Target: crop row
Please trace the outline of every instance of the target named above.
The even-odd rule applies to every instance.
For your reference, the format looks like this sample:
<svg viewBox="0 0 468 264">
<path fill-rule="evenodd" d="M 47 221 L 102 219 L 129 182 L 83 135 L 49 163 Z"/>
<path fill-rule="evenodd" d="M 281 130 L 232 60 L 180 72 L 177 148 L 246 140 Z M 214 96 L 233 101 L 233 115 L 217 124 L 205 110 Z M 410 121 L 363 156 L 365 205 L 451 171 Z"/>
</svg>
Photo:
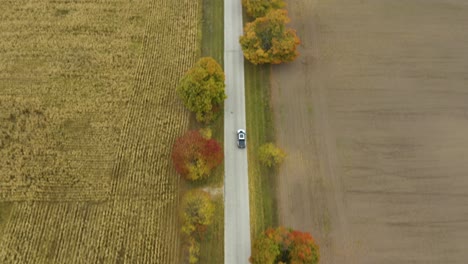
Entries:
<svg viewBox="0 0 468 264">
<path fill-rule="evenodd" d="M 115 155 L 115 146 L 119 144 L 119 135 L 124 123 L 124 110 L 133 89 L 135 68 L 140 54 L 144 25 L 138 17 L 144 14 L 149 2 L 132 3 L 103 1 L 55 1 L 3 1 L 0 16 L 0 97 L 0 155 L 0 200 L 19 201 L 24 200 L 49 201 L 104 200 L 108 193 Z"/>
<path fill-rule="evenodd" d="M 121 263 L 178 263 L 179 238 L 176 214 L 178 199 L 178 178 L 168 161 L 173 140 L 183 132 L 188 125 L 188 115 L 175 95 L 175 88 L 181 76 L 196 60 L 198 53 L 197 25 L 199 17 L 199 1 L 184 0 L 180 1 L 141 1 L 132 4 L 134 9 L 141 12 L 127 12 L 126 17 L 139 21 L 144 28 L 143 37 L 137 38 L 143 42 L 133 72 L 133 91 L 129 93 L 125 108 L 119 109 L 121 116 L 120 137 L 115 140 L 113 147 L 113 165 L 110 169 L 109 177 L 90 187 L 109 184 L 109 189 L 105 192 L 106 196 L 104 200 L 97 202 L 87 202 L 77 196 L 75 201 L 65 202 L 20 202 L 16 204 L 0 242 L 0 263 Z M 83 168 L 93 160 L 99 160 L 99 156 L 87 160 L 83 154 Z M 72 147 L 81 148 L 77 134 Z M 96 150 L 90 147 L 88 154 Z"/>
<path fill-rule="evenodd" d="M 123 260 L 127 263 L 151 263 L 155 260 L 168 260 L 163 263 L 175 263 L 177 258 L 177 228 L 173 227 L 174 217 L 161 217 L 161 214 L 170 212 L 174 204 L 175 195 L 164 201 L 140 201 L 118 200 L 91 204 L 84 202 L 70 203 L 26 202 L 17 204 L 1 239 L 0 263 L 96 263 L 102 260 L 106 263 L 118 263 Z"/>
<path fill-rule="evenodd" d="M 20 107 L 19 112 L 41 110 L 43 120 L 39 124 L 35 115 L 27 114 L 16 116 L 28 124 L 34 124 L 25 130 L 30 131 L 28 139 L 17 120 L 2 123 L 2 128 L 12 139 L 8 148 L 0 149 L 1 160 L 7 164 L 0 166 L 0 200 L 103 200 L 109 187 L 118 135 L 123 123 L 121 112 L 131 91 L 134 71 L 130 67 L 136 63 L 135 55 L 128 51 L 132 43 L 130 39 L 139 32 L 134 25 L 126 26 L 128 14 L 124 12 L 102 13 L 110 3 L 102 2 L 59 3 L 51 4 L 47 1 L 3 1 L 0 13 L 4 19 L 0 20 L 0 56 L 1 60 L 0 81 L 0 96 L 6 100 L 10 97 L 19 102 L 25 101 Z M 0 109 L 0 116 L 9 116 L 16 113 L 7 106 Z M 110 24 L 114 29 L 113 33 L 103 36 L 100 31 L 109 31 Z M 55 15 L 57 10 L 68 11 L 59 16 Z M 91 25 L 98 31 L 85 31 Z M 18 152 L 32 155 L 22 155 L 23 159 L 18 159 Z M 72 24 L 77 30 L 70 30 Z M 9 122 L 9 127 L 3 127 Z"/>
</svg>

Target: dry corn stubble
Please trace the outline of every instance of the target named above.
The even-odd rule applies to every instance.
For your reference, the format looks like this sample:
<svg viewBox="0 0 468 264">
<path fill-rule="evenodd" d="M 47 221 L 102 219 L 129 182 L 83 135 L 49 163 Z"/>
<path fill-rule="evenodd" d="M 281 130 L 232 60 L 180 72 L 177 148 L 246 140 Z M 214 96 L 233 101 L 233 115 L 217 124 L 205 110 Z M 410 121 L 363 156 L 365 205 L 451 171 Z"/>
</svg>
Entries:
<svg viewBox="0 0 468 264">
<path fill-rule="evenodd" d="M 42 1 L 5 1 L 0 12 L 0 61 L 0 98 L 12 97 L 22 103 L 18 111 L 32 104 L 44 112 L 48 122 L 42 122 L 39 116 L 27 117 L 25 123 L 46 126 L 42 129 L 30 128 L 31 141 L 24 140 L 17 143 L 21 148 L 45 148 L 54 153 L 67 164 L 67 173 L 31 174 L 30 181 L 17 180 L 17 186 L 1 178 L 0 191 L 7 194 L 0 199 L 16 201 L 0 241 L 0 263 L 155 263 L 178 263 L 179 237 L 175 212 L 178 201 L 178 178 L 169 162 L 170 149 L 174 140 L 188 126 L 188 114 L 175 95 L 175 88 L 181 76 L 195 61 L 199 52 L 198 24 L 200 17 L 200 1 L 114 1 L 52 2 Z M 33 130 L 48 136 L 43 138 L 33 134 Z M 41 165 L 41 160 L 35 160 L 30 163 Z M 10 114 L 1 109 L 2 117 Z"/>
</svg>

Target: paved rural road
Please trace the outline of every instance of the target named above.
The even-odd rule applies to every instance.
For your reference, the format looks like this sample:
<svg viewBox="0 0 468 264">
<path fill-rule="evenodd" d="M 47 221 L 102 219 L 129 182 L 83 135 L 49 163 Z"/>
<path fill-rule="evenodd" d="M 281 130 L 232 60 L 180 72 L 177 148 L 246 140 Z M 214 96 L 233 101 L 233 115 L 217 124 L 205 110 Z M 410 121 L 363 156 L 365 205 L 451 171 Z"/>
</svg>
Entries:
<svg viewBox="0 0 468 264">
<path fill-rule="evenodd" d="M 242 34 L 242 9 L 240 0 L 224 0 L 224 69 L 226 76 L 226 90 L 227 98 L 225 102 L 224 120 L 225 179 L 224 185 L 225 219 L 224 244 L 225 264 L 242 264 L 247 263 L 251 252 L 249 207 L 248 176 L 247 149 L 238 149 L 236 143 L 236 130 L 246 127 L 245 112 L 244 71 L 244 61 L 243 56 L 238 39 Z M 246 130 L 248 146 L 248 130 Z"/>
</svg>

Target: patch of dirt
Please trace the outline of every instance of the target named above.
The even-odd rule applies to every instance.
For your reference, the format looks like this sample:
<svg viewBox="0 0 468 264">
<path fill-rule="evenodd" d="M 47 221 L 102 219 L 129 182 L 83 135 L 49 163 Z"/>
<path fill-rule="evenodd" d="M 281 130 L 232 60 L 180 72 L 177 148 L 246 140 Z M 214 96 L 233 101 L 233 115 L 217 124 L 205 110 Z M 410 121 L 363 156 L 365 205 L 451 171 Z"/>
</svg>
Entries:
<svg viewBox="0 0 468 264">
<path fill-rule="evenodd" d="M 468 241 L 468 177 L 468 90 L 466 86 L 468 63 L 468 30 L 468 4 L 460 0 L 413 0 L 403 1 L 365 0 L 301 0 L 288 2 L 289 15 L 302 41 L 299 58 L 293 63 L 274 67 L 272 81 L 272 100 L 278 144 L 289 154 L 280 170 L 278 182 L 279 223 L 283 225 L 310 232 L 320 244 L 322 263 L 336 264 L 343 263 L 465 263 L 468 253 L 465 249 Z"/>
<path fill-rule="evenodd" d="M 213 188 L 215 187 L 206 187 L 202 188 L 202 190 L 208 193 L 212 196 L 215 197 L 219 196 L 223 196 L 224 194 L 224 186 L 220 186 L 222 187 Z"/>
</svg>

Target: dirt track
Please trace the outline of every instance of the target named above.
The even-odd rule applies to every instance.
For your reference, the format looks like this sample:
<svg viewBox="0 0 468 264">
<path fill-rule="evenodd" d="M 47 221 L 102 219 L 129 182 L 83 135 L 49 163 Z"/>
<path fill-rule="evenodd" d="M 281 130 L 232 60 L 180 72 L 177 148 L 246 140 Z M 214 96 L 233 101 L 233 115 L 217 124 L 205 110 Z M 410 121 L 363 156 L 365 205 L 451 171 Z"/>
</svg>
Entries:
<svg viewBox="0 0 468 264">
<path fill-rule="evenodd" d="M 302 40 L 301 56 L 295 63 L 274 67 L 272 97 L 278 142 L 288 153 L 288 158 L 280 170 L 278 198 L 280 224 L 311 232 L 321 245 L 322 263 L 334 264 L 349 263 L 389 264 L 395 263 L 465 263 L 468 258 L 468 147 L 468 47 L 468 3 L 460 0 L 409 0 L 405 1 L 367 0 L 303 0 L 287 2 L 292 22 Z"/>
</svg>

